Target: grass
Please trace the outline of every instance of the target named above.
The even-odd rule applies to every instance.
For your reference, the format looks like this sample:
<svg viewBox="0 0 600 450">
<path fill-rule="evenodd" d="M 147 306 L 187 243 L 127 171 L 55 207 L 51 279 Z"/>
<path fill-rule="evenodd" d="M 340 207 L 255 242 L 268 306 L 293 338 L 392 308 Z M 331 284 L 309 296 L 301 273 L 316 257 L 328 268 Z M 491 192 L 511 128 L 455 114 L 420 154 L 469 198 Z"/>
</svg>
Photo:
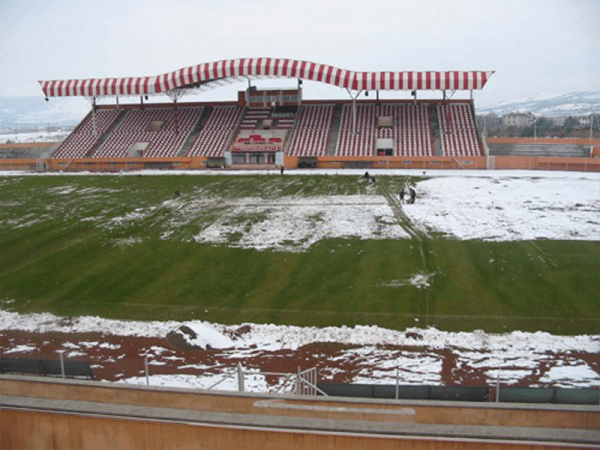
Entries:
<svg viewBox="0 0 600 450">
<path fill-rule="evenodd" d="M 263 322 L 318 326 L 368 324 L 400 329 L 410 326 L 435 326 L 444 330 L 529 331 L 542 330 L 562 334 L 597 333 L 600 328 L 599 242 L 574 241 L 534 241 L 491 243 L 440 238 L 391 240 L 328 239 L 319 242 L 303 252 L 260 251 L 194 242 L 191 236 L 218 220 L 225 209 L 221 204 L 200 203 L 198 208 L 176 214 L 164 205 L 174 200 L 174 192 L 180 190 L 183 209 L 209 198 L 275 198 L 285 196 L 345 195 L 378 193 L 352 176 L 172 176 L 48 176 L 0 178 L 0 299 L 16 312 L 50 312 L 63 316 L 96 315 L 113 318 L 151 320 L 186 320 L 194 318 L 224 323 Z M 406 177 L 378 177 L 379 188 L 397 192 L 406 181 Z M 405 282 L 419 272 L 430 274 L 430 286 L 419 288 Z M 263 220 L 263 216 L 242 213 L 232 221 L 245 224 Z M 231 243 L 241 237 L 232 233 Z"/>
</svg>

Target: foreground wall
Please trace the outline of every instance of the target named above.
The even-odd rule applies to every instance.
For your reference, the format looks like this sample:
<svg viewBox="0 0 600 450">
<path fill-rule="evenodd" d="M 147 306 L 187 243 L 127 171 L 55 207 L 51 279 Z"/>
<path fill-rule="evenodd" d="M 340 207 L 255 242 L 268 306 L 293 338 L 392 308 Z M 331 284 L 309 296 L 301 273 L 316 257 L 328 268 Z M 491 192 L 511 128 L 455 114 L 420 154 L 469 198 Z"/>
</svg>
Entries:
<svg viewBox="0 0 600 450">
<path fill-rule="evenodd" d="M 2 414 L 2 428 L 11 431 L 2 435 L 3 448 L 17 449 L 36 448 L 99 450 L 124 449 L 232 449 L 288 450 L 305 449 L 334 450 L 372 449 L 383 450 L 400 449 L 423 450 L 503 450 L 511 449 L 528 450 L 554 450 L 580 448 L 598 448 L 591 444 L 571 444 L 532 443 L 515 439 L 508 442 L 494 442 L 490 439 L 432 438 L 408 436 L 392 436 L 346 432 L 317 432 L 299 429 L 270 429 L 259 427 L 243 427 L 185 422 L 180 423 L 130 417 L 108 417 L 100 415 L 92 416 L 12 410 L 10 414 Z"/>
<path fill-rule="evenodd" d="M 535 450 L 544 449 L 598 448 L 600 440 L 600 408 L 595 406 L 533 405 L 518 404 L 358 399 L 268 395 L 120 385 L 110 383 L 0 375 L 0 440 L 2 448 L 107 449 L 197 448 L 210 449 L 329 449 L 334 450 L 411 448 L 416 450 L 469 449 L 497 450 L 510 448 Z"/>
</svg>

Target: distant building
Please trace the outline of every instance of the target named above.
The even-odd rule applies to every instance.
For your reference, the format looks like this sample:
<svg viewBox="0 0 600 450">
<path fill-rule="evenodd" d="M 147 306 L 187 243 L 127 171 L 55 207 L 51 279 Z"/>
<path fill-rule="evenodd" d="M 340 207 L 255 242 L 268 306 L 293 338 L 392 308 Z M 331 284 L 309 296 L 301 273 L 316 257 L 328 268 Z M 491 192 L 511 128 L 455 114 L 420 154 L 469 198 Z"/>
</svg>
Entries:
<svg viewBox="0 0 600 450">
<path fill-rule="evenodd" d="M 533 125 L 535 120 L 535 116 L 531 113 L 510 113 L 502 117 L 502 121 L 503 125 L 509 127 L 509 126 L 520 127 L 524 128 Z"/>
</svg>

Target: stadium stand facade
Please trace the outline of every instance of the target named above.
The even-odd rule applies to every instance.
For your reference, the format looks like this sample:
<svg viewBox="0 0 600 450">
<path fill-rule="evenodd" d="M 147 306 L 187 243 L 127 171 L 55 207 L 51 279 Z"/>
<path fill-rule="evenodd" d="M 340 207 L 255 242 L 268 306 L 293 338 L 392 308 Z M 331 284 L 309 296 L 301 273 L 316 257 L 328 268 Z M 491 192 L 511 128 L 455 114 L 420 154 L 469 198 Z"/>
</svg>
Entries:
<svg viewBox="0 0 600 450">
<path fill-rule="evenodd" d="M 300 109 L 298 113 L 297 124 L 293 132 L 291 142 L 288 153 L 293 156 L 322 156 L 327 154 L 327 152 L 332 125 L 334 106 L 333 104 L 322 104 L 312 105 L 304 104 Z"/>
<path fill-rule="evenodd" d="M 483 147 L 473 117 L 473 103 L 469 101 L 386 101 L 351 102 L 343 101 L 325 103 L 306 101 L 284 117 L 278 118 L 275 108 L 248 108 L 242 105 L 181 104 L 178 108 L 163 105 L 120 105 L 118 109 L 104 106 L 96 111 L 96 126 L 91 112 L 54 153 L 52 158 L 102 158 L 153 157 L 166 158 L 182 156 L 224 157 L 227 151 L 256 153 L 279 150 L 289 156 L 308 157 L 331 156 L 352 157 L 408 156 L 412 157 L 447 156 L 483 156 Z M 434 122 L 439 123 L 441 150 L 437 153 L 434 148 L 436 133 Z"/>
<path fill-rule="evenodd" d="M 74 130 L 63 142 L 53 154 L 53 158 L 81 158 L 86 157 L 90 153 L 101 138 L 122 113 L 115 109 L 100 109 L 94 115 L 91 111 Z"/>
<path fill-rule="evenodd" d="M 54 159 L 85 158 L 158 158 L 193 157 L 222 158 L 227 165 L 268 164 L 281 163 L 285 157 L 333 157 L 352 158 L 458 156 L 483 155 L 483 147 L 476 129 L 472 101 L 446 100 L 446 92 L 482 90 L 493 71 L 358 72 L 306 61 L 278 58 L 242 58 L 200 64 L 157 76 L 141 77 L 39 81 L 46 97 L 85 96 L 92 100 L 92 111 L 53 154 Z M 201 89 L 244 78 L 249 79 L 248 90 L 239 92 L 236 104 L 186 104 L 177 102 L 188 90 Z M 301 79 L 333 85 L 348 90 L 351 101 L 312 102 L 302 99 Z M 261 90 L 251 84 L 252 79 L 273 77 L 298 79 L 298 88 Z M 140 105 L 120 105 L 96 107 L 96 97 L 140 96 Z M 415 100 L 379 100 L 379 91 L 409 91 L 414 92 Z M 443 101 L 416 101 L 417 89 L 443 92 Z M 144 105 L 143 98 L 164 93 L 175 102 L 172 107 L 162 104 Z M 376 91 L 376 100 L 357 100 L 361 92 Z"/>
<path fill-rule="evenodd" d="M 442 146 L 444 154 L 450 156 L 478 156 L 482 154 L 482 146 L 479 139 L 475 123 L 474 114 L 474 110 L 466 104 L 445 104 L 441 103 L 438 108 L 440 131 L 442 138 Z"/>
<path fill-rule="evenodd" d="M 598 142 L 576 142 L 571 149 L 552 141 L 543 149 L 540 141 L 525 145 L 492 142 L 482 138 L 476 125 L 473 92 L 484 88 L 494 71 L 398 71 L 360 72 L 308 61 L 281 58 L 259 57 L 207 62 L 154 76 L 57 80 L 38 81 L 45 97 L 84 96 L 94 104 L 91 112 L 49 158 L 1 162 L 1 166 L 9 169 L 58 170 L 123 170 L 148 168 L 269 167 L 273 166 L 338 168 L 347 167 L 390 168 L 591 170 L 600 170 Z M 204 103 L 176 103 L 182 96 L 192 91 L 200 91 L 247 79 L 249 89 L 238 93 L 238 102 Z M 339 87 L 347 91 L 351 100 L 310 101 L 302 98 L 302 79 Z M 297 81 L 297 88 L 261 90 L 251 84 L 254 79 L 285 78 Z M 412 93 L 412 100 L 379 100 L 379 91 L 403 91 Z M 167 95 L 174 105 L 142 105 L 149 95 Z M 422 90 L 440 92 L 440 100 L 416 99 Z M 140 97 L 140 105 L 119 106 L 118 97 Z M 115 105 L 96 107 L 96 98 L 116 97 Z M 470 99 L 459 100 L 452 98 L 457 91 L 470 92 Z M 367 92 L 376 93 L 367 100 Z"/>
<path fill-rule="evenodd" d="M 102 142 L 92 156 L 97 157 L 130 157 L 134 156 L 155 157 L 172 157 L 176 156 L 202 112 L 202 108 L 182 108 L 146 107 L 142 109 L 133 108 L 125 111 L 125 115 L 118 127 Z M 140 144 L 138 148 L 133 147 Z"/>
<path fill-rule="evenodd" d="M 212 110 L 202 129 L 199 131 L 198 135 L 191 148 L 187 154 L 191 156 L 223 156 L 226 144 L 238 125 L 243 110 L 236 106 L 218 106 Z"/>
</svg>

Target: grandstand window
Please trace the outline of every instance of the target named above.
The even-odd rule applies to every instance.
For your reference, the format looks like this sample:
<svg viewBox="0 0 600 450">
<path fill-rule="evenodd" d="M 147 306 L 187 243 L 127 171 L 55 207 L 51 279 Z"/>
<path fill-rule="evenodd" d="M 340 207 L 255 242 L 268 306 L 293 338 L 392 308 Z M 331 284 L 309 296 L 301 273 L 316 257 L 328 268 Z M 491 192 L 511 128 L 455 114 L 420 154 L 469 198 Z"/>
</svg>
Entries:
<svg viewBox="0 0 600 450">
<path fill-rule="evenodd" d="M 245 164 L 245 154 L 233 154 L 232 157 L 232 162 L 234 165 L 239 164 Z"/>
</svg>

